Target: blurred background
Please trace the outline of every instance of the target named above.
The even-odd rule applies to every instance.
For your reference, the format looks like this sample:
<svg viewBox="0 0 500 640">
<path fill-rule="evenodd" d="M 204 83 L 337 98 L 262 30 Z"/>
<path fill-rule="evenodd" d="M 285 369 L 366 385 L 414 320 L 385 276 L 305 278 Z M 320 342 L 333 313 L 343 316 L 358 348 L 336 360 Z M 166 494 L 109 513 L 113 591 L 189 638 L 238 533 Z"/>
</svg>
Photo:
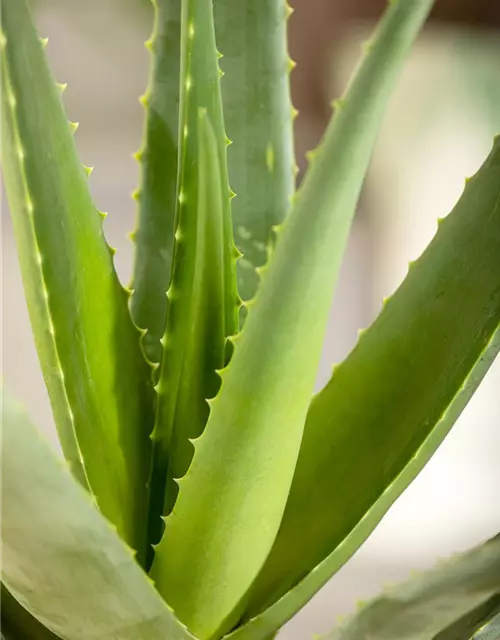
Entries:
<svg viewBox="0 0 500 640">
<path fill-rule="evenodd" d="M 462 190 L 465 177 L 474 173 L 488 152 L 493 135 L 500 132 L 500 3 L 493 0 L 437 0 L 435 13 L 421 37 L 395 93 L 381 133 L 355 223 L 334 304 L 317 386 L 327 381 L 333 363 L 343 358 L 356 343 L 358 329 L 366 327 L 380 310 L 382 298 L 393 292 L 407 272 L 407 262 L 418 257 L 437 229 L 437 218 L 449 212 Z M 438 559 L 479 542 L 499 532 L 498 488 L 500 484 L 500 361 L 496 362 L 454 429 L 426 469 L 398 501 L 363 548 L 281 633 L 282 640 L 302 639 L 326 632 L 340 615 L 353 611 L 356 601 L 374 596 L 383 585 L 408 577 L 410 570 L 428 568 Z M 152 13 L 148 0 L 32 0 L 40 33 L 50 39 L 47 51 L 57 81 L 69 83 L 64 97 L 70 119 L 81 122 L 76 139 L 83 162 L 96 168 L 89 182 L 98 208 L 109 212 L 105 228 L 110 244 L 117 247 L 116 263 L 122 280 L 128 281 L 131 270 L 132 246 L 126 235 L 134 226 L 135 204 L 129 195 L 138 182 L 138 167 L 131 154 L 140 146 L 144 113 L 136 98 L 145 91 L 149 59 L 143 43 L 151 31 Z M 295 12 L 290 22 L 290 51 L 298 65 L 292 76 L 293 100 L 300 113 L 296 122 L 297 155 L 301 171 L 305 169 L 304 152 L 316 145 L 330 114 L 329 101 L 340 93 L 360 53 L 360 42 L 367 37 L 385 2 L 377 0 L 294 0 Z M 52 416 L 34 349 L 6 203 L 2 200 L 3 375 L 6 386 L 26 404 L 35 423 L 55 440 Z"/>
</svg>

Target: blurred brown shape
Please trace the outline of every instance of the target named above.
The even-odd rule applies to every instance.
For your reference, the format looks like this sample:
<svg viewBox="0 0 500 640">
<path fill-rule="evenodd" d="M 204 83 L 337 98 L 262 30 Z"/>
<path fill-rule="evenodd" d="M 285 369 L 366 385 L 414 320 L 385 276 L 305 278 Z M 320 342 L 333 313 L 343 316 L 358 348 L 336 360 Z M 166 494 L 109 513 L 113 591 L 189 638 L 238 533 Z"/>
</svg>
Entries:
<svg viewBox="0 0 500 640">
<path fill-rule="evenodd" d="M 375 22 L 380 16 L 388 0 L 290 0 L 294 12 L 290 21 L 290 55 L 298 63 L 292 75 L 292 97 L 294 105 L 300 112 L 296 130 L 297 136 L 297 156 L 300 168 L 304 169 L 304 152 L 316 146 L 329 119 L 331 111 L 329 104 L 332 98 L 331 73 L 331 61 L 335 59 L 336 51 L 342 39 L 353 24 L 362 22 L 366 23 Z M 429 21 L 474 28 L 500 28 L 500 0 L 437 0 Z M 336 86 L 333 78 L 333 91 L 337 94 L 340 88 Z"/>
</svg>

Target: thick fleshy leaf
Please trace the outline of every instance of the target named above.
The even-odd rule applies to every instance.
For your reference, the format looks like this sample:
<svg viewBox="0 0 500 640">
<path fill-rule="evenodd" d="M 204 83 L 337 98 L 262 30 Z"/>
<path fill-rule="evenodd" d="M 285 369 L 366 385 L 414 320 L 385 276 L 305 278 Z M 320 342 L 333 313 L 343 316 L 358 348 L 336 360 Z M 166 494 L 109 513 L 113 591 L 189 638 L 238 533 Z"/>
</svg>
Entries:
<svg viewBox="0 0 500 640">
<path fill-rule="evenodd" d="M 136 246 L 134 270 L 132 283 L 131 312 L 135 323 L 146 331 L 142 341 L 145 353 L 152 362 L 159 363 L 161 358 L 160 338 L 164 335 L 168 302 L 166 293 L 169 286 L 173 253 L 178 151 L 178 119 L 179 101 L 181 0 L 154 0 L 155 18 L 153 33 L 146 45 L 151 52 L 152 72 L 149 86 L 143 100 L 146 111 L 145 142 L 137 157 L 141 166 L 142 183 L 135 195 L 139 205 L 137 228 L 133 235 Z"/>
<path fill-rule="evenodd" d="M 225 160 L 226 150 L 211 4 L 210 0 L 189 0 L 182 5 L 181 43 L 182 52 L 180 124 L 181 146 L 174 259 L 172 281 L 168 292 L 169 304 L 166 333 L 162 339 L 163 353 L 157 392 L 157 411 L 153 439 L 154 452 L 150 492 L 151 497 L 149 541 L 158 544 L 163 526 L 160 517 L 170 511 L 177 495 L 177 486 L 171 480 L 185 475 L 192 458 L 193 447 L 189 440 L 201 434 L 208 418 L 209 409 L 206 400 L 215 396 L 221 382 L 216 371 L 224 366 L 226 337 L 237 331 L 236 250 L 232 242 L 230 211 L 230 197 Z"/>
<path fill-rule="evenodd" d="M 244 330 L 237 339 L 230 364 L 222 373 L 222 390 L 212 402 L 206 430 L 195 444 L 196 452 L 190 470 L 181 482 L 178 501 L 167 523 L 154 574 L 159 590 L 192 632 L 204 639 L 227 631 L 239 620 L 250 588 L 271 549 L 279 527 L 290 488 L 318 366 L 333 291 L 352 218 L 380 120 L 399 70 L 432 4 L 431 0 L 409 0 L 391 4 L 375 41 L 337 113 L 284 226 L 256 299 L 250 303 Z"/>
<path fill-rule="evenodd" d="M 18 603 L 16 599 L 10 594 L 2 583 L 1 588 L 0 615 L 1 623 L 0 625 L 2 636 L 6 640 L 59 640 L 59 636 L 57 636 L 44 626 Z"/>
<path fill-rule="evenodd" d="M 324 561 L 310 578 L 315 590 L 341 566 L 366 538 L 392 503 L 416 476 L 447 434 L 484 376 L 500 348 L 500 152 L 500 138 L 496 139 L 493 150 L 476 175 L 469 180 L 462 196 L 451 214 L 440 222 L 437 234 L 419 260 L 411 265 L 406 279 L 384 308 L 372 326 L 362 334 L 357 346 L 344 362 L 336 368 L 328 386 L 312 400 L 296 471 L 285 513 L 275 545 L 254 588 L 250 616 L 276 600 Z"/>
<path fill-rule="evenodd" d="M 59 89 L 51 78 L 41 44 L 30 17 L 26 0 L 5 0 L 2 4 L 2 64 L 3 170 L 32 326 L 63 449 L 73 469 L 79 464 L 80 453 L 75 442 L 76 435 L 89 484 L 103 513 L 115 523 L 121 536 L 133 547 L 142 551 L 150 445 L 149 437 L 153 416 L 150 372 L 140 350 L 139 335 L 130 318 L 127 293 L 122 289 L 115 273 L 112 254 L 104 238 L 101 219 L 90 198 L 85 170 L 78 160 L 70 127 L 64 113 Z"/>
<path fill-rule="evenodd" d="M 2 487 L 2 581 L 17 601 L 44 625 L 66 640 L 194 640 L 174 617 L 134 559 L 133 554 L 95 507 L 88 493 L 82 489 L 29 422 L 23 411 L 4 392 L 2 411 L 3 480 Z"/>
<path fill-rule="evenodd" d="M 500 637 L 500 611 L 489 621 L 482 626 L 474 635 L 471 640 L 498 640 Z"/>
<path fill-rule="evenodd" d="M 433 640 L 472 640 L 475 633 L 481 630 L 491 621 L 492 617 L 500 612 L 500 592 L 498 592 L 471 610 L 433 637 Z"/>
<path fill-rule="evenodd" d="M 289 11 L 285 0 L 265 0 L 257 3 L 253 0 L 214 0 L 214 9 L 217 44 L 223 56 L 220 63 L 224 75 L 221 81 L 226 131 L 232 142 L 228 149 L 229 182 L 236 195 L 231 205 L 235 242 L 243 256 L 238 262 L 238 289 L 243 300 L 251 299 L 255 295 L 259 279 L 255 269 L 267 262 L 267 249 L 273 238 L 272 227 L 282 222 L 290 207 L 295 185 L 292 123 L 293 113 L 290 99 L 289 72 L 292 65 L 287 52 L 287 19 Z"/>
<path fill-rule="evenodd" d="M 469 640 L 470 634 L 463 636 L 457 629 L 450 635 L 442 630 L 464 615 L 468 624 L 474 624 L 473 618 L 483 616 L 498 603 L 497 593 L 500 587 L 500 535 L 487 543 L 437 566 L 432 570 L 417 575 L 406 582 L 391 586 L 380 596 L 368 603 L 363 603 L 357 614 L 340 623 L 338 628 L 325 636 L 325 640 L 410 640 Z"/>
</svg>

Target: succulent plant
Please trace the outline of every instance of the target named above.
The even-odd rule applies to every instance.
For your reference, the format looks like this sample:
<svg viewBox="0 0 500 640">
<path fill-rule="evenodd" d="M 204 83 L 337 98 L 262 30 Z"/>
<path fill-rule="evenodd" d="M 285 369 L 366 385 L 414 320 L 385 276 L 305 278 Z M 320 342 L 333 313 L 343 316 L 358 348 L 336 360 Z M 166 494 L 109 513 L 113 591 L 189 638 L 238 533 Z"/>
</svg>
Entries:
<svg viewBox="0 0 500 640">
<path fill-rule="evenodd" d="M 439 222 L 437 234 L 347 358 L 335 369 L 326 387 L 312 397 L 333 290 L 376 135 L 395 81 L 432 5 L 432 0 L 392 0 L 343 98 L 335 103 L 333 118 L 296 191 L 286 32 L 289 10 L 283 0 L 156 0 L 154 33 L 147 44 L 153 62 L 150 84 L 143 101 L 146 112 L 145 142 L 137 157 L 141 165 L 134 277 L 129 289 L 121 285 L 87 183 L 88 170 L 80 162 L 62 104 L 62 88 L 52 78 L 25 0 L 2 1 L 2 165 L 32 327 L 65 461 L 59 460 L 35 430 L 18 404 L 3 394 L 3 515 L 2 636 L 10 639 L 119 640 L 269 640 L 356 551 L 443 441 L 500 350 L 500 137 L 450 214 Z M 328 637 L 337 640 L 379 638 L 499 638 L 500 550 L 497 538 L 368 605 Z"/>
</svg>

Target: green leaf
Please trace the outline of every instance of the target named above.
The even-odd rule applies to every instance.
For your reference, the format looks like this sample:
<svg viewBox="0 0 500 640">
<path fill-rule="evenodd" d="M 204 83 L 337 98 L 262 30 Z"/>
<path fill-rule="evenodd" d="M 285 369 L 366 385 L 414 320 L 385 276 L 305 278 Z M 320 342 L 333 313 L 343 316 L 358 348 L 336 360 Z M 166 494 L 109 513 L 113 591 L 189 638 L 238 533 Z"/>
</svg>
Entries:
<svg viewBox="0 0 500 640">
<path fill-rule="evenodd" d="M 500 612 L 500 592 L 498 592 L 471 610 L 466 613 L 446 628 L 433 637 L 433 640 L 473 640 L 473 634 L 484 627 L 488 621 L 490 621 L 493 615 Z"/>
<path fill-rule="evenodd" d="M 10 204 L 18 250 L 18 255 L 26 290 L 30 292 L 26 296 L 30 317 L 36 324 L 34 335 L 38 355 L 50 397 L 59 439 L 65 456 L 72 471 L 84 487 L 88 485 L 81 461 L 81 456 L 74 432 L 73 421 L 56 348 L 53 338 L 53 325 L 48 307 L 46 291 L 42 278 L 40 253 L 33 228 L 28 218 L 32 205 L 27 196 L 23 171 L 19 156 L 25 152 L 21 150 L 15 131 L 15 119 L 13 111 L 16 99 L 13 95 L 6 67 L 7 58 L 4 54 L 6 46 L 6 35 L 1 31 L 2 73 L 2 154 L 3 176 Z M 16 212 L 23 212 L 20 216 L 16 216 Z"/>
<path fill-rule="evenodd" d="M 325 636 L 325 640 L 419 640 L 446 640 L 468 640 L 469 634 L 465 637 L 456 632 L 451 635 L 442 635 L 439 631 L 473 609 L 477 616 L 487 606 L 491 612 L 494 600 L 498 603 L 497 593 L 500 586 L 500 535 L 489 542 L 439 565 L 432 570 L 416 576 L 404 583 L 392 586 L 380 596 L 363 606 L 356 615 L 348 619 L 332 632 Z"/>
<path fill-rule="evenodd" d="M 226 130 L 232 142 L 228 149 L 229 180 L 232 188 L 237 194 L 231 205 L 236 246 L 244 256 L 237 263 L 239 292 L 244 301 L 254 297 L 259 283 L 255 267 L 262 266 L 267 260 L 267 248 L 273 241 L 272 227 L 281 223 L 289 210 L 294 189 L 293 112 L 290 99 L 289 72 L 292 65 L 287 53 L 286 28 L 288 12 L 286 0 L 264 0 L 257 3 L 253 0 L 214 0 L 214 9 L 217 44 L 223 55 L 220 63 L 224 76 L 221 82 Z"/>
<path fill-rule="evenodd" d="M 169 286 L 173 253 L 178 153 L 178 128 L 180 57 L 180 30 L 181 0 L 153 0 L 155 19 L 153 34 L 146 44 L 152 55 L 152 72 L 149 86 L 143 100 L 146 111 L 145 144 L 136 156 L 141 165 L 142 183 L 135 195 L 139 205 L 137 228 L 133 235 L 136 246 L 135 261 L 132 285 L 131 312 L 135 323 L 146 331 L 142 343 L 146 355 L 152 362 L 159 363 L 161 358 L 160 338 L 164 335 L 168 302 L 165 294 Z"/>
<path fill-rule="evenodd" d="M 130 318 L 127 293 L 122 289 L 115 273 L 112 254 L 104 238 L 101 219 L 90 198 L 85 170 L 78 160 L 70 128 L 64 114 L 59 90 L 51 77 L 45 60 L 42 43 L 37 36 L 25 0 L 5 0 L 2 5 L 2 59 L 3 169 L 33 331 L 63 448 L 73 469 L 80 457 L 74 438 L 75 433 L 83 459 L 87 478 L 101 510 L 115 524 L 121 536 L 135 549 L 142 551 L 150 450 L 149 434 L 152 427 L 152 392 L 149 369 L 140 350 L 139 335 Z"/>
<path fill-rule="evenodd" d="M 1 598 L 0 607 L 2 636 L 7 640 L 56 640 L 60 639 L 23 608 L 2 583 L 1 588 Z"/>
<path fill-rule="evenodd" d="M 256 299 L 250 303 L 244 330 L 237 339 L 230 364 L 222 374 L 222 390 L 212 402 L 206 430 L 195 444 L 196 452 L 190 470 L 180 484 L 179 497 L 162 539 L 153 569 L 157 587 L 192 632 L 204 639 L 230 630 L 242 614 L 250 588 L 261 569 L 276 537 L 290 488 L 318 366 L 333 291 L 353 214 L 377 130 L 398 71 L 432 4 L 431 0 L 411 0 L 392 4 L 371 51 L 360 70 L 328 132 L 318 156 L 312 166 L 282 232 Z"/>
<path fill-rule="evenodd" d="M 182 77 L 180 117 L 181 147 L 174 263 L 171 287 L 168 292 L 169 306 L 166 332 L 162 342 L 164 348 L 157 392 L 157 413 L 153 435 L 154 451 L 151 484 L 150 527 L 149 540 L 158 544 L 162 531 L 161 514 L 170 512 L 177 494 L 177 485 L 171 481 L 181 477 L 186 473 L 192 458 L 193 446 L 189 440 L 201 434 L 208 418 L 209 409 L 206 400 L 216 395 L 220 382 L 216 371 L 225 365 L 225 339 L 237 330 L 237 301 L 235 268 L 236 250 L 232 242 L 230 199 L 225 160 L 226 143 L 223 127 L 218 65 L 213 29 L 211 1 L 183 3 L 182 14 Z"/>
<path fill-rule="evenodd" d="M 259 612 L 303 579 L 297 590 L 310 596 L 350 557 L 376 526 L 389 507 L 421 470 L 447 434 L 474 392 L 500 349 L 500 174 L 500 138 L 496 139 L 493 150 L 479 171 L 468 183 L 462 196 L 451 214 L 440 222 L 437 234 L 420 259 L 410 267 L 407 277 L 371 327 L 361 335 L 357 346 L 343 363 L 336 368 L 328 386 L 312 401 L 292 487 L 278 537 L 255 586 L 248 616 Z"/>
<path fill-rule="evenodd" d="M 68 640 L 164 640 L 168 639 L 193 640 L 192 636 L 181 626 L 154 589 L 150 581 L 134 559 L 132 550 L 126 547 L 103 516 L 96 509 L 88 493 L 84 491 L 42 440 L 21 409 L 7 394 L 3 394 L 2 419 L 3 470 L 2 503 L 2 581 L 19 603 L 53 632 Z"/>
<path fill-rule="evenodd" d="M 479 629 L 474 635 L 471 640 L 498 640 L 500 637 L 500 613 L 497 613 L 493 618 Z"/>
</svg>

